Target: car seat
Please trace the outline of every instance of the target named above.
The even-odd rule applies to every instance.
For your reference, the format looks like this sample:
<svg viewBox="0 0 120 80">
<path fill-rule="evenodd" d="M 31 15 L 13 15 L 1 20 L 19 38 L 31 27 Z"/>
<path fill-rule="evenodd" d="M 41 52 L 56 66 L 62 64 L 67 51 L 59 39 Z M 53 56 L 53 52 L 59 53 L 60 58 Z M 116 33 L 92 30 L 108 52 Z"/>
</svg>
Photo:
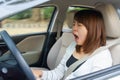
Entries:
<svg viewBox="0 0 120 80">
<path fill-rule="evenodd" d="M 119 38 L 120 36 L 120 20 L 118 14 L 116 10 L 113 6 L 112 4 L 98 4 L 96 7 L 97 10 L 98 8 L 99 12 L 100 10 L 103 15 L 105 24 L 107 39 L 107 44 L 109 44 L 113 42 L 111 41 L 115 41 L 114 40 Z M 109 48 L 111 49 L 109 49 L 111 53 L 113 61 L 113 65 L 120 64 L 120 44 L 118 44 L 116 45 Z"/>
</svg>

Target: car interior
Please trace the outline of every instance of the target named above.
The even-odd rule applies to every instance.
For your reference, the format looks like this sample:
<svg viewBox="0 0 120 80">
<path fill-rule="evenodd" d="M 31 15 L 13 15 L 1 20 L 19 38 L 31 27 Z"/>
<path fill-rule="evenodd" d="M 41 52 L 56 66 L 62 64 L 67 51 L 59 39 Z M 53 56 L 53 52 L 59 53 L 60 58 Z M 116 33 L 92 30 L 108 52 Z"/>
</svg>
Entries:
<svg viewBox="0 0 120 80">
<path fill-rule="evenodd" d="M 107 1 L 95 0 L 75 0 L 77 1 L 71 0 L 66 0 L 66 3 L 64 5 L 64 10 L 62 5 L 65 1 L 61 0 L 52 0 L 37 6 L 38 7 L 49 5 L 55 5 L 57 6 L 55 7 L 60 9 L 57 11 L 54 11 L 55 16 L 52 16 L 53 19 L 48 26 L 50 26 L 50 28 L 48 28 L 47 33 L 36 34 L 29 35 L 25 36 L 24 34 L 24 38 L 19 38 L 17 39 L 21 39 L 17 42 L 14 41 L 16 37 L 17 36 L 11 36 L 17 47 L 21 53 L 23 57 L 29 66 L 33 68 L 38 68 L 44 70 L 51 70 L 55 68 L 58 65 L 62 58 L 65 53 L 66 49 L 74 39 L 73 35 L 72 34 L 72 28 L 73 16 L 76 11 L 77 13 L 77 10 L 74 10 L 65 15 L 64 15 L 67 11 L 69 6 L 78 7 L 82 7 L 95 9 L 99 10 L 102 14 L 104 19 L 105 24 L 106 34 L 107 45 L 112 44 L 115 40 L 119 39 L 120 35 L 120 28 L 119 26 L 120 22 L 120 18 L 116 8 L 120 8 L 120 1 L 118 0 L 113 0 L 115 1 L 109 0 L 111 1 L 105 0 Z M 120 41 L 117 42 L 119 43 L 115 45 L 109 48 L 109 49 L 111 53 L 113 62 L 113 66 L 116 65 L 120 64 L 120 53 L 119 55 L 120 49 Z M 1 62 L 7 59 L 9 60 L 11 57 L 10 52 L 11 54 L 10 50 L 7 50 L 0 58 L 0 60 Z M 64 29 L 63 26 L 65 22 L 65 19 L 67 24 L 67 29 Z M 3 47 L 3 40 L 0 39 L 1 44 Z M 8 61 L 10 62 L 15 63 L 17 62 L 12 61 Z M 63 10 L 63 13 L 58 11 L 61 11 Z M 61 17 L 62 16 L 64 17 Z"/>
<path fill-rule="evenodd" d="M 62 35 L 53 46 L 48 54 L 47 60 L 47 64 L 48 66 L 51 70 L 55 68 L 58 65 L 62 58 L 64 54 L 66 49 L 74 39 L 73 34 L 72 36 L 71 27 L 73 18 L 69 19 L 68 20 L 68 24 L 69 22 L 68 26 L 70 29 L 69 29 L 65 31 L 63 29 L 63 33 Z M 96 9 L 100 11 L 103 14 L 105 23 L 106 32 L 107 36 L 106 35 L 107 41 L 107 45 L 111 44 L 114 40 L 118 39 L 120 35 L 119 30 L 120 30 L 118 25 L 119 23 L 119 17 L 114 8 L 111 4 L 98 4 L 97 6 L 96 4 Z M 120 58 L 117 58 L 120 56 L 119 51 L 120 45 L 118 41 L 118 44 L 113 46 L 109 48 L 112 55 L 113 62 L 113 66 L 114 65 L 120 64 L 120 60 L 119 60 Z M 71 15 L 69 16 L 73 16 L 76 11 L 72 11 Z M 44 70 L 48 70 L 49 69 L 41 68 Z M 39 69 L 41 69 L 40 67 Z M 117 30 L 119 31 L 116 31 Z M 59 54 L 56 54 L 57 53 Z"/>
</svg>

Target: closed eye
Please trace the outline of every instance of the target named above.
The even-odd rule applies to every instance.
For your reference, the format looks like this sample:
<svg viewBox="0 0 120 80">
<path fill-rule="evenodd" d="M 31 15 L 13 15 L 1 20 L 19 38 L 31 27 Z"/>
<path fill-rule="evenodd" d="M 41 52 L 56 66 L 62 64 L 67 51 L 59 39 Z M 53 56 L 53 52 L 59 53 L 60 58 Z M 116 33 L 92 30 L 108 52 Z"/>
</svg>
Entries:
<svg viewBox="0 0 120 80">
<path fill-rule="evenodd" d="M 82 24 L 78 24 L 79 27 L 84 26 Z"/>
<path fill-rule="evenodd" d="M 73 23 L 73 26 L 75 26 L 75 23 Z"/>
</svg>

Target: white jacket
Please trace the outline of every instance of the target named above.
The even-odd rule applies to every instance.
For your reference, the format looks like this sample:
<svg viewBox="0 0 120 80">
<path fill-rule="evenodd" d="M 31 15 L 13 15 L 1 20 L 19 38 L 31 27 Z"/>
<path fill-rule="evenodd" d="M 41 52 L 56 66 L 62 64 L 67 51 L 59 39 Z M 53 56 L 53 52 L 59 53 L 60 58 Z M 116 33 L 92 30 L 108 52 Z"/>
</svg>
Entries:
<svg viewBox="0 0 120 80">
<path fill-rule="evenodd" d="M 96 71 L 112 66 L 112 60 L 110 52 L 107 48 L 106 50 L 104 50 L 95 55 L 91 57 L 84 63 L 75 71 L 72 73 L 67 77 L 66 76 L 66 80 L 70 80 L 69 79 L 84 75 L 92 72 Z M 43 74 L 41 79 L 44 80 L 59 80 L 63 78 L 65 71 L 67 71 L 68 67 L 67 69 L 66 63 L 67 61 L 70 57 L 75 49 L 75 47 L 76 43 L 74 41 L 67 49 L 65 54 L 60 63 L 54 70 L 47 71 L 43 71 Z"/>
</svg>

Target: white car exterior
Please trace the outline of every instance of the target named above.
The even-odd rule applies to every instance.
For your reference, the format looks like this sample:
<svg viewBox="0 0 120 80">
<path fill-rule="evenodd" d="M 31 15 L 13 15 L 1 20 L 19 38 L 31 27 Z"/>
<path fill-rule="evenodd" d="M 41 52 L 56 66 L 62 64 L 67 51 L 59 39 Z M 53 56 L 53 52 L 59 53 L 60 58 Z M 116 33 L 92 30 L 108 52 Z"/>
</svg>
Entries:
<svg viewBox="0 0 120 80">
<path fill-rule="evenodd" d="M 10 0 L 10 2 L 4 1 L 6 0 L 1 0 L 0 3 L 1 1 L 5 2 L 1 5 L 0 6 L 0 11 L 3 13 L 0 13 L 0 20 L 1 20 L 7 17 L 8 16 L 9 16 L 16 13 L 20 12 L 29 8 L 31 8 L 35 6 L 43 3 L 47 1 L 50 1 L 48 0 L 28 0 L 30 1 L 26 0 L 26 2 L 24 3 L 20 3 L 16 5 L 16 4 L 9 5 L 11 4 L 9 3 L 12 3 L 16 1 L 21 1 L 19 0 Z M 16 9 L 16 7 L 17 7 L 17 8 Z"/>
</svg>

